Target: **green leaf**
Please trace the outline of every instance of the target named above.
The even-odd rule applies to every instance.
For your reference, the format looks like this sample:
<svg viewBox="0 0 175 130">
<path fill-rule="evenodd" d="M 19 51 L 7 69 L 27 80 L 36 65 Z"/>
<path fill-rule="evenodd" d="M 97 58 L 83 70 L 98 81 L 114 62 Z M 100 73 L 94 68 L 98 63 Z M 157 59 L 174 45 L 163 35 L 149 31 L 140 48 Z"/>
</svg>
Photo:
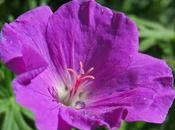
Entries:
<svg viewBox="0 0 175 130">
<path fill-rule="evenodd" d="M 21 108 L 21 112 L 30 119 L 33 120 L 34 120 L 34 116 L 32 112 L 26 108 L 22 107 Z"/>
<path fill-rule="evenodd" d="M 21 112 L 21 108 L 16 102 L 14 98 L 10 98 L 7 102 L 6 100 L 7 104 L 7 105 L 4 105 L 4 103 L 6 101 L 0 101 L 0 107 L 1 105 L 2 107 L 0 109 L 0 111 L 3 107 L 4 106 L 6 106 L 5 109 L 5 118 L 3 122 L 2 129 L 3 130 L 32 130 L 32 129 L 27 123 L 24 119 L 24 118 Z"/>
<path fill-rule="evenodd" d="M 121 124 L 121 126 L 119 130 L 126 130 L 126 122 L 123 121 Z"/>
<path fill-rule="evenodd" d="M 0 71 L 0 81 L 4 79 L 5 77 L 4 73 L 1 69 Z"/>
<path fill-rule="evenodd" d="M 5 115 L 5 118 L 2 126 L 2 130 L 13 130 L 13 122 L 14 122 L 13 118 L 14 114 L 13 116 L 13 111 L 7 111 Z"/>
<path fill-rule="evenodd" d="M 132 14 L 131 18 L 135 21 L 136 21 L 138 25 L 140 25 L 153 29 L 163 29 L 165 28 L 158 23 L 147 20 L 140 18 L 136 17 L 138 16 L 133 16 Z"/>
<path fill-rule="evenodd" d="M 0 113 L 6 112 L 6 111 L 8 108 L 8 104 L 7 100 L 0 100 Z"/>
<path fill-rule="evenodd" d="M 17 124 L 21 130 L 32 130 L 28 125 L 24 119 L 19 111 L 16 111 L 15 114 L 15 119 L 17 123 Z"/>
<path fill-rule="evenodd" d="M 174 72 L 175 70 L 175 60 L 173 59 L 167 59 L 167 63 L 170 65 L 173 70 Z"/>
<path fill-rule="evenodd" d="M 157 44 L 154 39 L 147 39 L 143 40 L 140 44 L 140 51 L 144 51 L 150 48 L 156 44 Z"/>
<path fill-rule="evenodd" d="M 13 123 L 13 130 L 21 130 L 18 126 L 15 120 Z"/>
<path fill-rule="evenodd" d="M 29 6 L 31 9 L 36 7 L 37 5 L 37 1 L 35 0 L 29 0 Z"/>
<path fill-rule="evenodd" d="M 14 99 L 12 99 L 12 106 L 14 113 L 14 118 L 18 126 L 21 130 L 32 130 L 28 125 L 24 119 L 20 111 L 20 106 L 16 103 Z"/>
<path fill-rule="evenodd" d="M 156 22 L 149 21 L 144 19 L 139 18 L 135 16 L 131 16 L 134 21 L 136 21 L 137 25 L 138 24 L 140 31 L 140 35 L 143 39 L 143 37 L 149 39 L 149 38 L 157 40 L 169 41 L 175 38 L 175 33 L 173 29 L 171 28 L 167 28 L 166 26 L 166 28 L 160 24 Z"/>
<path fill-rule="evenodd" d="M 4 0 L 0 0 L 0 5 L 4 3 Z"/>
<path fill-rule="evenodd" d="M 50 2 L 48 1 L 50 0 L 40 0 L 40 5 L 44 5 Z"/>
</svg>

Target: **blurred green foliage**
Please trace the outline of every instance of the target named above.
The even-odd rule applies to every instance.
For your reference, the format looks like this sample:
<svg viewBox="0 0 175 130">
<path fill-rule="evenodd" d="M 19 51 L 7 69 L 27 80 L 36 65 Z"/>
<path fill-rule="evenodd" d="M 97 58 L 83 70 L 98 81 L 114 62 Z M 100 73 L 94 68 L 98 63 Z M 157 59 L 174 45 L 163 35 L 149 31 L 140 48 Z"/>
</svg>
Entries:
<svg viewBox="0 0 175 130">
<path fill-rule="evenodd" d="M 140 33 L 140 51 L 162 59 L 166 60 L 168 64 L 172 67 L 174 73 L 175 71 L 175 0 L 96 0 L 100 3 L 112 9 L 124 12 L 132 18 L 138 25 Z M 14 76 L 1 62 L 0 65 L 0 130 L 35 130 L 33 114 L 28 110 L 19 105 L 15 102 L 15 98 L 11 86 L 11 82 Z M 46 4 L 50 6 L 54 10 L 64 3 L 68 2 L 68 0 L 6 0 L 0 0 L 0 28 L 6 22 L 10 22 L 18 16 L 24 12 L 34 7 Z M 162 124 L 154 124 L 141 122 L 129 123 L 123 123 L 120 130 L 175 130 L 175 103 L 170 111 L 166 121 Z"/>
</svg>

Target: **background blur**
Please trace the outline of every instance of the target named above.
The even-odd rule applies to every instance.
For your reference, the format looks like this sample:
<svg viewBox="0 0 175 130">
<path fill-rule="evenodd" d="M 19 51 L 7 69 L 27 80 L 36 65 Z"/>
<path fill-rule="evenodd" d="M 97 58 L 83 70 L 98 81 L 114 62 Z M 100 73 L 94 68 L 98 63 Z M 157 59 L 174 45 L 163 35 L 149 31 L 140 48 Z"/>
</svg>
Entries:
<svg viewBox="0 0 175 130">
<path fill-rule="evenodd" d="M 165 59 L 175 73 L 175 0 L 96 0 L 106 6 L 112 9 L 117 10 L 124 12 L 132 18 L 138 25 L 140 33 L 140 51 L 151 55 L 160 58 Z M 32 113 L 26 109 L 18 105 L 15 100 L 11 86 L 11 82 L 14 76 L 1 62 L 0 64 L 0 130 L 36 130 L 33 119 Z M 40 5 L 46 4 L 50 6 L 54 10 L 64 3 L 68 2 L 68 0 L 0 0 L 0 29 L 4 22 L 9 22 L 14 20 L 18 16 L 24 12 L 33 8 Z M 121 130 L 175 130 L 175 103 L 170 110 L 169 114 L 166 121 L 162 125 L 139 122 L 133 123 L 123 123 Z M 103 128 L 99 128 L 99 130 L 104 130 Z"/>
</svg>

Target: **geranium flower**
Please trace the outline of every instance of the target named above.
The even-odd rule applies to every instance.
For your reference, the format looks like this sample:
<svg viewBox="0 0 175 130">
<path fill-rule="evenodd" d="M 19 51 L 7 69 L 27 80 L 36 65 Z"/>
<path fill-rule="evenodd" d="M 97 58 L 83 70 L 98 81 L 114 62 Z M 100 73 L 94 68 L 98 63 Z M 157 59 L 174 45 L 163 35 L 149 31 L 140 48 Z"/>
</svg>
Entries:
<svg viewBox="0 0 175 130">
<path fill-rule="evenodd" d="M 0 43 L 0 54 L 3 61 L 12 71 L 16 73 L 16 77 L 13 82 L 13 85 L 17 101 L 21 104 L 29 108 L 35 114 L 36 120 L 36 125 L 39 130 L 69 130 L 73 128 L 84 130 L 92 130 L 99 126 L 104 126 L 110 129 L 119 128 L 121 120 L 130 121 L 143 121 L 157 123 L 162 123 L 165 119 L 168 111 L 174 99 L 175 93 L 172 86 L 173 80 L 172 71 L 163 60 L 160 60 L 138 52 L 138 31 L 135 23 L 121 12 L 116 12 L 100 5 L 93 0 L 74 0 L 62 6 L 54 13 L 46 6 L 42 6 L 32 10 L 20 16 L 13 22 L 9 24 L 5 24 L 2 30 L 2 35 Z"/>
</svg>

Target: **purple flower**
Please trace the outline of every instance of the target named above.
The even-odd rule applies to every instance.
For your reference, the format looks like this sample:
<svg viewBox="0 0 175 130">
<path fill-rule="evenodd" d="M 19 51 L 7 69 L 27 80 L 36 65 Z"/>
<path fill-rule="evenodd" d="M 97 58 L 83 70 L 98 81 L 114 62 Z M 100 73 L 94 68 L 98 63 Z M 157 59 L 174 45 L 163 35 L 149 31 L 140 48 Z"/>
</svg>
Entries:
<svg viewBox="0 0 175 130">
<path fill-rule="evenodd" d="M 46 5 L 32 10 L 20 16 L 13 22 L 9 24 L 5 24 L 2 30 L 2 37 L 0 43 L 0 56 L 3 61 L 12 71 L 16 73 L 16 77 L 13 82 L 13 85 L 17 101 L 21 104 L 29 108 L 34 112 L 36 119 L 36 125 L 39 130 L 69 130 L 74 127 L 83 130 L 92 130 L 99 126 L 104 126 L 111 130 L 119 127 L 122 120 L 129 121 L 143 121 L 157 123 L 162 123 L 165 119 L 168 111 L 175 97 L 175 92 L 172 86 L 173 82 L 172 70 L 163 61 L 138 52 L 138 31 L 135 23 L 122 13 L 113 11 L 98 4 L 93 0 L 79 1 L 81 0 L 74 0 L 60 7 L 54 14 Z"/>
</svg>

